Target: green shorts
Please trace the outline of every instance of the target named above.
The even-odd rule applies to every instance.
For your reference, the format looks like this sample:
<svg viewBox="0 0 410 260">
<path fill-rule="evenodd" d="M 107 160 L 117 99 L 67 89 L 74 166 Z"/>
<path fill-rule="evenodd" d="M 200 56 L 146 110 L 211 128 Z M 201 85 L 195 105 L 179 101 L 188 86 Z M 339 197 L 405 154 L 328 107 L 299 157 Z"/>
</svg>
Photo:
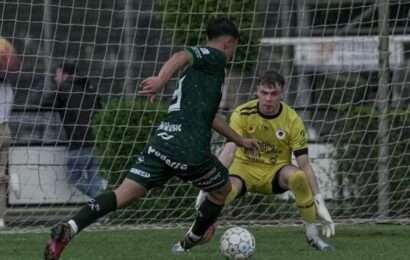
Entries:
<svg viewBox="0 0 410 260">
<path fill-rule="evenodd" d="M 216 157 L 210 154 L 210 158 L 198 164 L 191 164 L 188 162 L 179 162 L 174 160 L 156 149 L 152 146 L 148 146 L 138 157 L 136 162 L 127 175 L 127 178 L 135 181 L 146 188 L 148 190 L 154 187 L 162 187 L 171 177 L 176 176 L 186 182 L 190 182 L 199 189 L 206 191 L 211 191 L 216 190 L 226 185 L 229 179 L 229 175 L 228 171 Z"/>
</svg>

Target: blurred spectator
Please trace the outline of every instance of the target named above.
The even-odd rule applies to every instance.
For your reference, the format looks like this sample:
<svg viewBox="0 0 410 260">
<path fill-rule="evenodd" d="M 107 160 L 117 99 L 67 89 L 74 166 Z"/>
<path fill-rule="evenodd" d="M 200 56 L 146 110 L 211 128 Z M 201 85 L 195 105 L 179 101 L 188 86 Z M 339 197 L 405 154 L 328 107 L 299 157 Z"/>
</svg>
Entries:
<svg viewBox="0 0 410 260">
<path fill-rule="evenodd" d="M 12 87 L 7 83 L 6 79 L 2 76 L 0 76 L 0 228 L 5 226 L 4 220 L 4 216 L 7 204 L 7 187 L 8 177 L 6 173 L 8 160 L 9 151 L 9 147 L 11 142 L 11 136 L 10 129 L 8 124 L 11 112 L 14 102 L 14 95 Z"/>
<path fill-rule="evenodd" d="M 75 63 L 65 62 L 56 68 L 55 77 L 55 82 L 57 86 L 57 91 L 52 101 L 45 105 L 51 106 L 60 114 L 60 119 L 63 124 L 68 142 L 67 169 L 68 179 L 70 183 L 75 185 L 78 190 L 92 198 L 94 198 L 104 187 L 105 181 L 98 175 L 99 167 L 99 162 L 95 154 L 95 137 L 91 126 L 93 117 L 97 109 L 101 108 L 101 104 L 95 87 L 89 83 L 88 78 L 76 77 L 77 67 Z"/>
</svg>

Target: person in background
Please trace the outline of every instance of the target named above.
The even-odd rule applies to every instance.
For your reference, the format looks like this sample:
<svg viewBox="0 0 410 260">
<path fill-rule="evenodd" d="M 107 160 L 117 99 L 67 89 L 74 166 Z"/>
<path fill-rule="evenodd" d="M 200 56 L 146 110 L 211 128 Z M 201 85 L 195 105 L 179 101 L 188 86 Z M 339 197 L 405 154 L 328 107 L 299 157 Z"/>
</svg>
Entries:
<svg viewBox="0 0 410 260">
<path fill-rule="evenodd" d="M 72 62 L 64 62 L 56 68 L 55 77 L 55 82 L 57 86 L 57 91 L 52 101 L 44 105 L 53 107 L 59 114 L 68 141 L 67 172 L 69 183 L 73 184 L 76 188 L 89 197 L 94 198 L 103 190 L 105 181 L 99 174 L 99 160 L 96 158 L 95 137 L 91 126 L 93 117 L 96 111 L 102 107 L 95 87 L 91 84 L 87 78 L 77 76 L 77 65 Z"/>
<path fill-rule="evenodd" d="M 0 75 L 0 228 L 5 227 L 4 216 L 6 209 L 7 199 L 7 190 L 8 176 L 6 171 L 7 167 L 9 152 L 9 148 L 11 141 L 11 135 L 9 126 L 8 122 L 9 122 L 11 112 L 14 102 L 14 93 L 12 88 L 9 83 L 7 83 L 5 76 Z"/>
</svg>

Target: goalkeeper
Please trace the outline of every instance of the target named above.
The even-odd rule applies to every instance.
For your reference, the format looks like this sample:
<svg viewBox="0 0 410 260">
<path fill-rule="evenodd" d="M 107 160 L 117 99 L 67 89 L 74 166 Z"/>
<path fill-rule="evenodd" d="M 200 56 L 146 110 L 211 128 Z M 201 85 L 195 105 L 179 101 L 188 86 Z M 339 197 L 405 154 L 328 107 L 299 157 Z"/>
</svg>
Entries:
<svg viewBox="0 0 410 260">
<path fill-rule="evenodd" d="M 86 227 L 94 222 L 99 218 L 119 208 L 125 207 L 131 203 L 145 196 L 151 188 L 163 186 L 171 177 L 176 176 L 185 181 L 193 183 L 197 187 L 209 193 L 202 204 L 191 228 L 182 240 L 177 242 L 173 247 L 173 252 L 182 253 L 199 244 L 206 236 L 206 231 L 215 222 L 221 211 L 227 195 L 231 188 L 227 169 L 211 154 L 210 146 L 211 132 L 211 127 L 243 148 L 257 149 L 256 140 L 241 137 L 226 124 L 223 119 L 217 118 L 216 113 L 222 96 L 221 89 L 224 79 L 226 61 L 232 57 L 238 42 L 239 34 L 237 27 L 229 20 L 225 18 L 219 18 L 209 23 L 207 30 L 208 41 L 206 46 L 200 47 L 194 47 L 175 53 L 162 67 L 158 76 L 150 77 L 142 81 L 140 94 L 148 96 L 152 100 L 178 70 L 186 68 L 177 85 L 178 87 L 174 93 L 172 103 L 169 107 L 167 116 L 161 123 L 151 139 L 120 186 L 113 191 L 108 191 L 99 195 L 85 206 L 73 217 L 66 222 L 58 224 L 51 230 L 51 237 L 46 246 L 44 259 L 51 260 L 59 259 L 63 250 L 73 237 Z"/>
<path fill-rule="evenodd" d="M 274 71 L 267 71 L 260 77 L 256 92 L 258 98 L 241 105 L 234 110 L 231 116 L 230 125 L 237 133 L 244 137 L 257 139 L 259 148 L 258 153 L 252 153 L 240 148 L 231 141 L 226 144 L 219 158 L 224 165 L 229 168 L 232 189 L 226 200 L 226 205 L 247 192 L 266 194 L 279 194 L 289 190 L 294 193 L 296 204 L 305 223 L 307 240 L 310 245 L 321 251 L 327 251 L 335 249 L 321 239 L 315 223 L 320 217 L 323 227 L 323 235 L 330 237 L 335 234 L 335 226 L 321 196 L 313 169 L 309 161 L 307 139 L 303 122 L 296 112 L 281 100 L 285 86 L 285 80 L 280 74 Z M 197 199 L 197 205 L 202 201 L 205 194 L 202 190 Z M 292 164 L 291 159 L 292 152 L 296 158 L 297 166 Z"/>
</svg>

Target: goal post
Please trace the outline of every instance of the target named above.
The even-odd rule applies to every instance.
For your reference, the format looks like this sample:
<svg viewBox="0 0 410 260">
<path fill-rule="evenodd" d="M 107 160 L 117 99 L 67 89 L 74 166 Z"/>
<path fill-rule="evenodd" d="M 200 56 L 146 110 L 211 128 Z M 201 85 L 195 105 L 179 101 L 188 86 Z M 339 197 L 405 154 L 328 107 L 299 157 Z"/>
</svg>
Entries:
<svg viewBox="0 0 410 260">
<path fill-rule="evenodd" d="M 75 0 L 11 1 L 0 2 L 0 36 L 9 40 L 16 48 L 21 64 L 18 72 L 6 74 L 16 96 L 9 124 L 12 131 L 12 144 L 9 151 L 7 192 L 0 195 L 8 201 L 4 212 L 0 212 L 8 227 L 20 230 L 33 226 L 47 227 L 72 214 L 89 199 L 68 182 L 66 154 L 70 137 L 65 134 L 60 115 L 54 108 L 42 106 L 57 90 L 53 79 L 56 66 L 64 61 L 77 61 L 80 77 L 87 77 L 94 86 L 104 105 L 102 109 L 95 109 L 93 127 L 96 137 L 97 156 L 101 164 L 101 173 L 110 188 L 116 187 L 128 171 L 165 113 L 178 79 L 174 77 L 153 105 L 135 94 L 138 84 L 143 78 L 155 74 L 171 54 L 190 45 L 203 43 L 205 39 L 205 24 L 212 16 L 227 15 L 237 23 L 241 31 L 240 46 L 233 60 L 227 65 L 221 110 L 228 116 L 237 105 L 253 98 L 258 75 L 268 69 L 278 70 L 285 76 L 287 84 L 285 100 L 302 116 L 309 134 L 310 156 L 323 194 L 332 216 L 336 222 L 363 223 L 382 221 L 408 223 L 410 208 L 410 149 L 410 67 L 408 51 L 410 46 L 409 3 L 405 1 L 323 0 L 290 1 L 286 0 L 213 1 L 205 0 L 115 0 L 83 1 Z M 163 189 L 154 189 L 141 201 L 108 216 L 101 223 L 117 228 L 126 225 L 158 227 L 190 224 L 195 213 L 194 202 L 198 189 L 173 178 Z M 291 193 L 280 196 L 264 196 L 249 194 L 225 209 L 220 223 L 275 224 L 301 223 Z M 211 148 L 217 155 L 224 140 L 215 134 Z"/>
</svg>

